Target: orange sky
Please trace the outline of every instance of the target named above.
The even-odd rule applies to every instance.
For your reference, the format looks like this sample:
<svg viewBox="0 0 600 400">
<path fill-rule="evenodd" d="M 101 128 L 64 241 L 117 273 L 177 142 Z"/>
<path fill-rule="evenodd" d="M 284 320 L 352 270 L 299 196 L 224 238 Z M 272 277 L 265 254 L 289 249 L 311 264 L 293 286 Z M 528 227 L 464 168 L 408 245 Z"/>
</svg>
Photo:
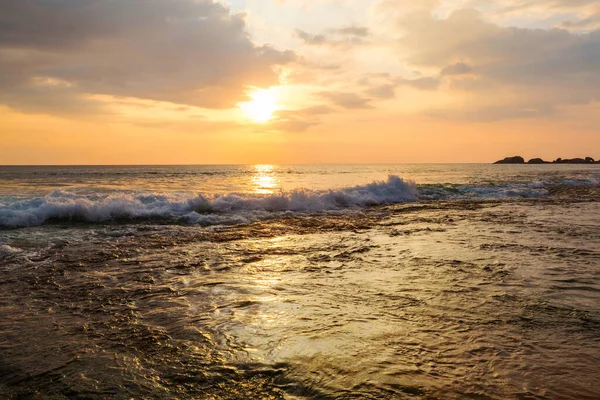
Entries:
<svg viewBox="0 0 600 400">
<path fill-rule="evenodd" d="M 480 5 L 469 1 L 347 0 L 236 0 L 222 1 L 162 0 L 112 2 L 101 0 L 45 2 L 38 0 L 0 3 L 0 164 L 148 164 L 489 162 L 511 155 L 546 158 L 591 156 L 600 159 L 600 106 L 597 89 L 600 85 L 600 7 L 597 2 L 497 0 Z"/>
</svg>

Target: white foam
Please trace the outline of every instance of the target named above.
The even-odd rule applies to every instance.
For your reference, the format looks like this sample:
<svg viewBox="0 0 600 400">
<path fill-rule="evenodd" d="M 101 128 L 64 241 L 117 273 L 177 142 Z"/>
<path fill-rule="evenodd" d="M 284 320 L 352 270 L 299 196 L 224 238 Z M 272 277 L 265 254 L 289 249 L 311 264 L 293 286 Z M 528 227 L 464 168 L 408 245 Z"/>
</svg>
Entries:
<svg viewBox="0 0 600 400">
<path fill-rule="evenodd" d="M 10 228 L 40 225 L 53 220 L 62 221 L 101 222 L 150 219 L 201 225 L 231 225 L 247 223 L 281 216 L 288 213 L 331 213 L 371 206 L 425 200 L 437 200 L 531 198 L 543 197 L 549 194 L 546 187 L 557 184 L 583 186 L 598 185 L 598 180 L 593 178 L 581 179 L 502 183 L 494 185 L 433 184 L 417 186 L 413 181 L 407 181 L 391 174 L 386 180 L 373 182 L 369 184 L 333 190 L 318 191 L 302 189 L 271 195 L 236 194 L 218 195 L 163 193 L 136 193 L 117 191 L 107 195 L 82 195 L 67 191 L 55 191 L 44 197 L 29 199 L 4 199 L 0 207 L 0 227 Z"/>
<path fill-rule="evenodd" d="M 23 250 L 3 244 L 1 245 L 0 246 L 0 256 L 5 255 L 11 255 L 13 254 L 22 252 Z"/>
<path fill-rule="evenodd" d="M 396 176 L 389 176 L 387 180 L 338 190 L 316 191 L 300 189 L 285 193 L 267 196 L 232 194 L 220 196 L 142 193 L 135 194 L 118 192 L 103 196 L 83 196 L 63 191 L 56 191 L 42 198 L 16 201 L 0 207 L 0 227 L 19 227 L 40 225 L 50 220 L 93 222 L 106 222 L 116 220 L 149 219 L 181 220 L 186 222 L 204 225 L 245 223 L 269 217 L 269 213 L 294 212 L 322 212 L 347 208 L 353 208 L 412 201 L 417 200 L 417 190 L 414 182 L 403 180 Z"/>
</svg>

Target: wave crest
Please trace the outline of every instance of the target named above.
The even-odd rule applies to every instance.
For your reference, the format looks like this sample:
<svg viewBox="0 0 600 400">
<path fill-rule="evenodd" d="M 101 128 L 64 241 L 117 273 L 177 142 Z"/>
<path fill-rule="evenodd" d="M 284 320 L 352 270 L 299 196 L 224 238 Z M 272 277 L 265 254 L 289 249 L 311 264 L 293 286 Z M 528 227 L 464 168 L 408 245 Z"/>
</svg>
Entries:
<svg viewBox="0 0 600 400">
<path fill-rule="evenodd" d="M 63 191 L 56 191 L 42 198 L 22 200 L 0 206 L 0 227 L 17 227 L 34 226 L 53 221 L 104 222 L 120 220 L 152 219 L 181 221 L 205 225 L 246 223 L 267 217 L 269 213 L 280 212 L 322 212 L 333 210 L 415 201 L 418 195 L 415 183 L 390 175 L 386 181 L 376 181 L 369 184 L 336 190 L 318 191 L 299 189 L 286 193 L 264 196 L 235 194 L 208 196 L 200 194 L 195 196 L 176 194 L 131 193 L 118 193 L 102 196 L 83 196 Z"/>
</svg>

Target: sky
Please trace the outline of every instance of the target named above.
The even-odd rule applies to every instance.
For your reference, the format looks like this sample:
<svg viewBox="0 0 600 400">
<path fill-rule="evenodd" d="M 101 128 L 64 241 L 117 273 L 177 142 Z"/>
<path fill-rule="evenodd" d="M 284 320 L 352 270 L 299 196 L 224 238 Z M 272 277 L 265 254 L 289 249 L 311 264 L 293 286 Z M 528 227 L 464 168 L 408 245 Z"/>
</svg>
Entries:
<svg viewBox="0 0 600 400">
<path fill-rule="evenodd" d="M 509 156 L 540 157 L 547 159 L 600 156 L 600 1 L 594 0 L 84 0 L 4 0 L 0 2 L 0 164 L 196 164 L 417 163 L 490 162 Z"/>
</svg>

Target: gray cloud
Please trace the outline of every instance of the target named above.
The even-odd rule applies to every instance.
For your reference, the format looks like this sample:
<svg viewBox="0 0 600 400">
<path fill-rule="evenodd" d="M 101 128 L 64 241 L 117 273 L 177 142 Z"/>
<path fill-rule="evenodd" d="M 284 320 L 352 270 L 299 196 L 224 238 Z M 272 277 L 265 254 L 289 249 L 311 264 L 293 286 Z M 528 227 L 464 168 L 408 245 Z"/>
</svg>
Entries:
<svg viewBox="0 0 600 400">
<path fill-rule="evenodd" d="M 383 84 L 371 88 L 366 90 L 365 93 L 370 96 L 381 99 L 389 99 L 395 97 L 395 93 L 396 85 L 392 84 Z"/>
<path fill-rule="evenodd" d="M 491 4 L 500 5 L 500 10 L 496 11 L 498 15 L 537 15 L 541 18 L 552 22 L 557 16 L 561 21 L 558 26 L 565 29 L 578 31 L 592 30 L 600 28 L 600 3 L 596 0 L 548 0 L 544 1 L 520 0 L 495 0 L 492 2 L 484 2 L 483 0 L 471 1 L 472 6 L 483 6 Z M 552 17 L 548 18 L 550 14 Z"/>
<path fill-rule="evenodd" d="M 397 78 L 395 81 L 397 85 L 401 85 L 410 86 L 422 90 L 434 90 L 438 88 L 440 81 L 438 77 L 423 77 L 421 78 L 411 79 L 401 78 Z"/>
<path fill-rule="evenodd" d="M 66 111 L 88 94 L 101 94 L 136 97 L 213 108 L 231 107 L 244 98 L 244 89 L 249 85 L 264 87 L 278 83 L 278 78 L 272 66 L 289 63 L 295 59 L 295 54 L 289 51 L 281 52 L 267 46 L 256 46 L 249 40 L 243 16 L 233 14 L 224 6 L 211 0 L 121 0 L 7 0 L 0 3 L 0 102 L 25 110 L 57 112 L 57 95 Z"/>
<path fill-rule="evenodd" d="M 330 91 L 318 93 L 320 96 L 330 101 L 334 104 L 340 107 L 347 109 L 364 109 L 373 108 L 370 104 L 372 99 L 360 96 L 355 93 L 347 92 L 337 92 Z"/>
<path fill-rule="evenodd" d="M 271 125 L 276 129 L 291 132 L 301 132 L 305 131 L 311 127 L 321 123 L 320 116 L 333 113 L 334 109 L 326 105 L 318 105 L 307 108 L 294 110 L 280 110 L 275 113 L 276 118 Z"/>
<path fill-rule="evenodd" d="M 354 26 L 348 26 L 336 29 L 330 29 L 327 34 L 312 34 L 302 30 L 298 29 L 295 32 L 297 37 L 301 39 L 306 45 L 320 46 L 347 47 L 365 44 L 365 40 L 370 34 L 368 27 Z"/>
<path fill-rule="evenodd" d="M 331 32 L 343 35 L 357 36 L 362 37 L 367 37 L 369 34 L 369 30 L 367 27 L 355 26 L 347 26 L 349 27 L 345 27 L 337 29 L 333 29 Z"/>
<path fill-rule="evenodd" d="M 544 0 L 543 2 L 528 0 L 497 0 L 495 1 L 505 6 L 504 12 L 517 11 L 526 11 L 534 8 L 568 10 L 578 10 L 585 9 L 588 7 L 594 7 L 598 5 L 597 0 Z M 472 3 L 476 4 L 479 2 L 474 2 Z"/>
<path fill-rule="evenodd" d="M 460 62 L 444 67 L 440 73 L 441 76 L 460 75 L 466 74 L 472 71 L 471 67 L 467 64 L 462 62 Z"/>
<path fill-rule="evenodd" d="M 531 104 L 524 104 L 518 105 L 514 104 L 501 104 L 490 106 L 486 105 L 470 109 L 449 110 L 438 109 L 428 110 L 425 114 L 431 117 L 450 119 L 458 118 L 471 121 L 482 122 L 498 121 L 507 119 L 539 117 L 548 116 L 553 114 L 557 111 L 552 107 L 547 105 L 539 105 L 535 106 Z"/>
<path fill-rule="evenodd" d="M 439 87 L 441 80 L 441 76 L 425 77 L 421 77 L 412 79 L 401 77 L 394 77 L 386 73 L 381 73 L 379 74 L 371 74 L 363 76 L 357 83 L 358 84 L 365 87 L 364 93 L 369 96 L 378 99 L 390 99 L 395 97 L 396 90 L 400 87 L 406 86 L 421 90 L 435 90 Z"/>
<path fill-rule="evenodd" d="M 301 39 L 304 43 L 311 45 L 318 45 L 327 44 L 328 42 L 328 38 L 324 35 L 321 34 L 317 35 L 311 34 L 305 31 L 298 29 L 294 32 L 296 32 L 296 36 Z"/>
<path fill-rule="evenodd" d="M 451 90 L 462 91 L 468 97 L 471 113 L 479 118 L 504 118 L 543 115 L 554 112 L 562 105 L 587 103 L 599 99 L 600 74 L 600 31 L 578 34 L 559 29 L 542 30 L 499 26 L 484 20 L 476 10 L 467 9 L 453 12 L 447 19 L 437 19 L 428 13 L 418 13 L 402 20 L 401 27 L 404 35 L 400 43 L 400 51 L 408 56 L 407 61 L 414 67 L 441 70 L 440 75 Z"/>
<path fill-rule="evenodd" d="M 582 19 L 576 20 L 568 20 L 561 24 L 561 26 L 567 29 L 582 30 L 596 29 L 600 28 L 600 12 L 598 13 Z"/>
</svg>

